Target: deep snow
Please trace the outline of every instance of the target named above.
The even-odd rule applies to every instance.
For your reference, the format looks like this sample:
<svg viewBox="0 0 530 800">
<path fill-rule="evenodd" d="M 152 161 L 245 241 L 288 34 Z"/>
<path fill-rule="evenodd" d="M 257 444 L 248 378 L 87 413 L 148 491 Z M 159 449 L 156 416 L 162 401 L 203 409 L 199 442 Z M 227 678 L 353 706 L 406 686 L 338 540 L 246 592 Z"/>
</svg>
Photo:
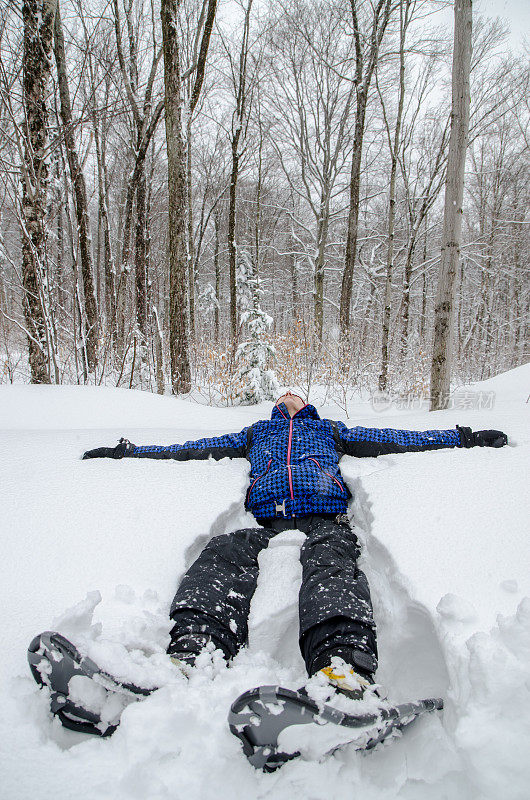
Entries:
<svg viewBox="0 0 530 800">
<path fill-rule="evenodd" d="M 370 580 L 379 632 L 380 662 L 378 678 L 395 701 L 440 694 L 447 700 L 444 714 L 421 719 L 403 738 L 365 755 L 346 748 L 321 762 L 297 760 L 271 776 L 256 772 L 245 760 L 225 721 L 230 703 L 239 693 L 260 683 L 278 683 L 294 689 L 304 681 L 303 663 L 297 649 L 297 589 L 300 577 L 298 554 L 303 535 L 296 531 L 276 537 L 260 556 L 261 576 L 251 609 L 249 645 L 227 670 L 221 662 L 197 671 L 189 682 L 174 672 L 165 654 L 169 628 L 168 607 L 179 578 L 211 536 L 255 523 L 241 508 L 249 468 L 245 461 L 199 462 L 79 460 L 85 448 L 113 444 L 123 434 L 136 443 L 168 443 L 236 430 L 270 413 L 271 405 L 221 410 L 174 398 L 109 388 L 0 386 L 2 585 L 3 631 L 1 651 L 0 796 L 4 800 L 87 798 L 203 800 L 209 798 L 363 798 L 526 800 L 530 795 L 530 605 L 528 468 L 530 368 L 529 364 L 471 388 L 496 393 L 493 409 L 436 412 L 390 409 L 377 414 L 365 400 L 349 403 L 349 420 L 338 407 L 323 406 L 321 414 L 353 424 L 421 429 L 468 424 L 475 430 L 493 427 L 506 431 L 511 446 L 499 449 L 448 450 L 365 459 L 344 458 L 340 467 L 355 497 L 350 509 L 364 546 L 363 566 Z M 39 692 L 27 668 L 25 650 L 32 636 L 44 629 L 60 629 L 103 666 L 126 679 L 163 688 L 145 700 L 128 706 L 113 738 L 101 740 L 65 731 L 49 714 L 45 692 Z"/>
</svg>

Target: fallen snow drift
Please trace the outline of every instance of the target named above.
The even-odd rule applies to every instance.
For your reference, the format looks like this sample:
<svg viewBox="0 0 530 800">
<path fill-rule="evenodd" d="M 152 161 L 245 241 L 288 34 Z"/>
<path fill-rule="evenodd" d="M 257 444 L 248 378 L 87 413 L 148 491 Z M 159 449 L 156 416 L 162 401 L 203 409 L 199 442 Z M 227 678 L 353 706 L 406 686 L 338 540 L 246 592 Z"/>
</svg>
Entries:
<svg viewBox="0 0 530 800">
<path fill-rule="evenodd" d="M 440 694 L 446 699 L 446 712 L 420 720 L 403 738 L 363 755 L 347 747 L 320 762 L 299 760 L 268 776 L 253 770 L 225 723 L 229 706 L 239 693 L 261 683 L 279 683 L 294 689 L 304 682 L 304 668 L 297 647 L 298 556 L 303 534 L 281 533 L 260 556 L 261 575 L 251 609 L 249 645 L 228 670 L 222 661 L 197 671 L 189 682 L 175 673 L 165 654 L 169 630 L 168 607 L 180 577 L 211 536 L 255 523 L 242 507 L 249 466 L 244 460 L 195 462 L 79 460 L 85 448 L 114 444 L 122 434 L 137 443 L 166 443 L 236 430 L 270 414 L 271 405 L 221 410 L 174 398 L 100 387 L 0 387 L 0 416 L 3 556 L 1 571 L 3 626 L 0 735 L 2 800 L 88 798 L 203 800 L 207 798 L 353 798 L 423 800 L 526 799 L 530 794 L 530 609 L 528 468 L 530 367 L 526 365 L 471 388 L 496 393 L 494 408 L 430 413 L 392 408 L 378 414 L 365 402 L 350 402 L 348 419 L 338 407 L 323 406 L 321 414 L 353 424 L 418 429 L 454 427 L 457 423 L 477 429 L 500 428 L 508 434 L 511 446 L 499 449 L 448 450 L 365 459 L 344 458 L 340 467 L 355 497 L 350 510 L 364 545 L 363 563 L 372 587 L 380 648 L 379 680 L 395 701 Z M 100 740 L 66 731 L 49 715 L 47 695 L 36 688 L 25 661 L 29 639 L 44 629 L 59 629 L 103 666 L 125 679 L 162 689 L 125 709 L 119 729 L 110 739 Z"/>
</svg>

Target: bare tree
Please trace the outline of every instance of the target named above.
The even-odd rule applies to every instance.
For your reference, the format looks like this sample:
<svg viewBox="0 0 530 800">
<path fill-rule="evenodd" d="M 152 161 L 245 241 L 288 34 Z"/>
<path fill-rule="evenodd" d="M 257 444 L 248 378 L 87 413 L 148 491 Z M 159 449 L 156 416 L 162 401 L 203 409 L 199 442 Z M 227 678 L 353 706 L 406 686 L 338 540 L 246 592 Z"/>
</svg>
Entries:
<svg viewBox="0 0 530 800">
<path fill-rule="evenodd" d="M 165 85 L 166 131 L 168 162 L 169 214 L 169 259 L 170 281 L 169 316 L 172 389 L 174 393 L 189 392 L 191 385 L 191 376 L 188 349 L 188 331 L 186 307 L 187 250 L 186 245 L 186 213 L 188 192 L 186 178 L 186 154 L 183 137 L 182 120 L 182 97 L 177 18 L 180 0 L 162 0 L 161 10 L 163 41 Z M 197 64 L 192 67 L 197 70 L 187 112 L 192 113 L 199 99 L 204 79 L 206 63 L 216 7 L 214 0 L 205 0 L 203 8 L 207 9 Z"/>
<path fill-rule="evenodd" d="M 454 23 L 454 45 L 452 75 L 452 105 L 451 128 L 448 157 L 440 271 L 435 308 L 434 340 L 431 373 L 431 410 L 446 409 L 449 399 L 454 318 L 453 308 L 456 276 L 459 263 L 462 227 L 464 175 L 469 126 L 469 93 L 472 44 L 472 0 L 455 0 Z"/>
<path fill-rule="evenodd" d="M 54 15 L 56 0 L 22 0 L 5 4 L 0 19 L 0 380 L 37 380 L 112 383 L 163 391 L 170 376 L 174 392 L 195 387 L 229 403 L 235 397 L 230 342 L 234 340 L 234 276 L 242 295 L 243 262 L 262 283 L 261 310 L 274 318 L 267 337 L 275 347 L 282 381 L 303 387 L 321 383 L 342 404 L 351 389 L 379 386 L 414 393 L 427 391 L 443 220 L 442 201 L 450 130 L 451 36 L 431 26 L 448 0 L 290 0 L 253 2 L 237 0 L 238 16 L 215 26 L 217 0 L 166 0 L 166 65 L 157 0 L 62 0 L 62 20 Z M 461 258 L 454 277 L 452 382 L 482 379 L 527 360 L 530 302 L 528 230 L 528 63 L 512 53 L 502 24 L 473 18 L 470 118 L 461 227 Z M 83 283 L 88 263 L 92 271 L 99 332 L 97 370 L 89 372 L 94 344 Z M 337 360 L 333 342 L 340 332 L 331 320 L 349 291 L 346 359 Z M 33 16 L 30 59 L 24 56 L 23 10 Z M 56 28 L 56 69 L 40 57 L 54 57 L 48 21 Z M 167 92 L 167 130 L 159 129 Z M 240 318 L 235 317 L 236 338 L 241 335 Z"/>
<path fill-rule="evenodd" d="M 185 149 L 182 130 L 182 98 L 177 16 L 180 0 L 162 0 L 161 7 L 165 85 L 165 118 L 168 164 L 169 222 L 169 314 L 170 354 L 172 389 L 175 394 L 188 392 L 191 387 L 191 375 L 188 350 L 188 332 L 186 300 L 187 266 L 186 237 L 186 195 Z"/>
<path fill-rule="evenodd" d="M 397 330 L 400 341 L 399 350 L 401 362 L 406 356 L 409 343 L 409 325 L 415 254 L 422 228 L 426 223 L 427 215 L 439 197 L 445 177 L 449 131 L 449 119 L 434 118 L 430 132 L 424 122 L 423 125 L 423 141 L 421 142 L 420 157 L 416 156 L 415 161 L 420 163 L 421 167 L 419 171 L 420 183 L 411 176 L 411 164 L 403 158 L 401 162 L 402 175 L 405 191 L 408 225 L 408 238 L 405 257 L 402 299 L 400 310 L 400 318 L 396 323 Z"/>
<path fill-rule="evenodd" d="M 142 350 L 144 354 L 147 337 L 147 222 L 146 211 L 147 193 L 145 165 L 149 146 L 164 108 L 164 99 L 159 99 L 155 105 L 153 96 L 158 67 L 163 52 L 154 38 L 151 46 L 152 56 L 143 96 L 140 96 L 140 72 L 138 60 L 138 35 L 134 25 L 132 0 L 126 0 L 125 8 L 128 48 L 128 57 L 123 46 L 119 5 L 118 0 L 113 0 L 114 23 L 119 64 L 133 123 L 131 149 L 133 156 L 133 165 L 127 182 L 120 267 L 117 289 L 118 321 L 118 347 L 121 352 L 124 345 L 125 310 L 127 278 L 130 270 L 131 250 L 133 238 L 133 203 L 136 198 L 135 264 L 136 326 L 142 341 Z"/>
<path fill-rule="evenodd" d="M 85 179 L 78 155 L 74 135 L 74 127 L 67 72 L 63 32 L 59 5 L 57 2 L 54 27 L 54 51 L 57 70 L 60 101 L 60 111 L 62 123 L 62 131 L 74 194 L 79 249 L 84 299 L 84 310 L 86 315 L 85 326 L 87 365 L 90 372 L 95 370 L 97 362 L 97 350 L 99 326 L 98 321 L 98 313 L 94 288 L 89 217 Z"/>
<path fill-rule="evenodd" d="M 326 258 L 331 226 L 345 212 L 339 200 L 343 195 L 343 185 L 336 186 L 344 168 L 350 142 L 350 114 L 355 88 L 355 83 L 341 72 L 352 55 L 350 41 L 344 35 L 344 16 L 341 7 L 327 6 L 313 0 L 293 0 L 287 5 L 283 5 L 280 18 L 274 25 L 271 35 L 268 69 L 270 76 L 268 91 L 268 109 L 273 122 L 270 134 L 270 141 L 282 168 L 291 192 L 298 196 L 314 218 L 314 234 L 307 243 L 306 249 L 314 280 L 314 328 L 318 341 L 323 339 Z"/>
<path fill-rule="evenodd" d="M 360 3 L 356 0 L 350 0 L 355 48 L 355 67 L 356 105 L 353 149 L 350 184 L 350 202 L 348 219 L 345 261 L 341 290 L 339 318 L 342 341 L 346 339 L 350 324 L 350 309 L 352 293 L 353 276 L 357 254 L 357 240 L 358 234 L 362 153 L 366 114 L 370 86 L 377 65 L 381 44 L 390 18 L 391 8 L 391 0 L 377 0 L 366 13 L 371 15 L 367 28 L 364 32 L 361 27 L 359 9 Z"/>
<path fill-rule="evenodd" d="M 468 228 L 471 241 L 465 252 L 466 267 L 460 287 L 457 308 L 458 353 L 461 367 L 484 378 L 496 373 L 499 365 L 509 359 L 512 364 L 517 363 L 516 340 L 520 321 L 524 319 L 525 285 L 528 275 L 522 248 L 524 237 L 522 232 L 527 202 L 528 164 L 524 154 L 528 150 L 520 124 L 522 93 L 526 93 L 526 80 L 513 92 L 518 83 L 517 65 L 513 64 L 509 93 L 499 86 L 503 99 L 504 114 L 483 130 L 470 145 L 467 193 L 469 199 Z M 476 300 L 471 305 L 471 316 L 467 311 L 471 292 Z"/>
<path fill-rule="evenodd" d="M 186 129 L 186 159 L 187 181 L 187 216 L 188 238 L 189 288 L 190 333 L 193 339 L 195 333 L 195 311 L 196 255 L 194 241 L 193 206 L 192 153 L 192 124 L 201 93 L 205 75 L 206 64 L 210 41 L 215 19 L 217 0 L 203 0 L 197 25 L 194 33 L 192 47 L 192 67 L 188 72 L 188 103 Z"/>
<path fill-rule="evenodd" d="M 233 87 L 235 95 L 235 106 L 232 117 L 232 126 L 230 137 L 232 160 L 229 194 L 228 232 L 229 272 L 230 294 L 230 326 L 233 343 L 235 343 L 238 329 L 236 283 L 236 262 L 237 256 L 236 233 L 236 210 L 237 188 L 240 168 L 241 150 L 241 140 L 245 138 L 248 118 L 247 68 L 249 53 L 250 17 L 253 0 L 247 0 L 239 58 L 237 68 L 229 53 Z"/>
<path fill-rule="evenodd" d="M 414 5 L 411 0 L 400 0 L 399 8 L 400 18 L 399 61 L 399 89 L 397 110 L 393 140 L 391 136 L 384 105 L 383 106 L 391 159 L 391 165 L 389 195 L 388 234 L 383 320 L 382 327 L 382 352 L 381 371 L 378 385 L 379 391 L 384 391 L 387 387 L 389 356 L 389 336 L 391 309 L 394 248 L 396 191 L 396 181 L 403 111 L 405 95 L 405 43 L 407 31 L 410 21 L 411 5 Z"/>
<path fill-rule="evenodd" d="M 110 82 L 108 74 L 104 77 L 103 111 L 99 110 L 96 98 L 96 78 L 92 55 L 87 45 L 87 60 L 90 82 L 89 101 L 90 113 L 92 121 L 97 168 L 98 206 L 98 275 L 99 271 L 101 249 L 103 253 L 103 278 L 105 289 L 105 301 L 107 348 L 111 348 L 115 345 L 116 323 L 116 270 L 114 252 L 112 241 L 110 205 L 109 199 L 110 185 L 107 161 L 107 141 L 110 125 L 106 109 L 109 103 L 110 95 Z M 88 37 L 85 30 L 85 38 L 88 46 Z M 102 304 L 100 299 L 100 308 Z"/>
</svg>

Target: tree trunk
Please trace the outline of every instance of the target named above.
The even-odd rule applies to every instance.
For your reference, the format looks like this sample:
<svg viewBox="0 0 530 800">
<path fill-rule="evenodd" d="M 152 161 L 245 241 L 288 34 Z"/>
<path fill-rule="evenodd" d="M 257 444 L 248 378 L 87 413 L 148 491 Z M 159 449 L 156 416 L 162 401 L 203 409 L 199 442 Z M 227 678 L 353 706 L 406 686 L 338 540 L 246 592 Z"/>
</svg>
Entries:
<svg viewBox="0 0 530 800">
<path fill-rule="evenodd" d="M 401 363 L 405 359 L 408 351 L 409 337 L 408 338 L 410 311 L 410 297 L 412 277 L 412 269 L 416 247 L 418 230 L 415 227 L 411 232 L 406 255 L 403 290 L 403 296 L 401 320 L 400 355 Z"/>
<path fill-rule="evenodd" d="M 186 294 L 187 276 L 186 239 L 186 175 L 185 150 L 182 132 L 182 103 L 178 40 L 178 21 L 177 16 L 180 0 L 162 0 L 161 9 L 164 61 L 165 95 L 165 118 L 168 164 L 169 214 L 169 324 L 171 373 L 172 389 L 175 394 L 189 392 L 191 387 L 191 375 L 188 351 L 188 335 Z"/>
<path fill-rule="evenodd" d="M 186 156 L 187 180 L 188 226 L 189 291 L 189 302 L 190 330 L 191 338 L 194 339 L 196 334 L 196 310 L 195 303 L 197 272 L 196 256 L 194 244 L 192 192 L 192 118 L 199 99 L 204 79 L 210 40 L 214 24 L 217 7 L 217 0 L 203 0 L 202 10 L 200 15 L 199 28 L 204 24 L 199 50 L 197 54 L 198 37 L 195 42 L 194 59 L 196 63 L 196 71 L 194 84 L 189 99 L 187 125 L 187 152 Z"/>
<path fill-rule="evenodd" d="M 236 261 L 237 251 L 235 238 L 236 224 L 236 195 L 239 165 L 238 144 L 239 140 L 240 128 L 236 132 L 232 141 L 232 168 L 230 181 L 229 198 L 228 231 L 229 271 L 230 297 L 230 326 L 232 341 L 235 342 L 237 337 L 237 305 L 236 282 Z"/>
<path fill-rule="evenodd" d="M 350 184 L 350 205 L 348 219 L 345 264 L 342 281 L 340 301 L 339 317 L 341 336 L 342 341 L 346 339 L 350 323 L 350 310 L 352 291 L 354 266 L 356 262 L 360 193 L 360 180 L 362 157 L 362 148 L 366 107 L 366 98 L 363 91 L 363 87 L 357 87 L 357 103 L 354 138 Z"/>
<path fill-rule="evenodd" d="M 46 280 L 46 238 L 45 217 L 49 172 L 47 160 L 48 126 L 46 96 L 50 73 L 54 16 L 56 8 L 56 0 L 25 0 L 23 4 L 24 41 L 23 48 L 23 82 L 25 149 L 22 202 L 22 275 L 24 290 L 23 306 L 28 335 L 29 361 L 32 383 L 50 383 L 49 358 L 49 332 L 42 288 Z"/>
<path fill-rule="evenodd" d="M 128 280 L 131 269 L 131 244 L 133 221 L 133 205 L 137 182 L 131 175 L 127 185 L 122 235 L 120 239 L 120 265 L 116 288 L 116 340 L 118 357 L 121 359 L 125 345 L 125 320 Z"/>
<path fill-rule="evenodd" d="M 136 218 L 135 251 L 136 303 L 136 322 L 145 344 L 147 340 L 147 284 L 148 280 L 147 271 L 147 236 L 146 232 L 147 222 L 147 197 L 146 176 L 144 171 L 141 175 L 138 183 L 136 195 Z"/>
<path fill-rule="evenodd" d="M 163 395 L 165 391 L 164 360 L 163 341 L 163 336 L 157 310 L 154 305 L 152 309 L 155 344 L 155 371 L 156 377 L 157 393 Z"/>
<path fill-rule="evenodd" d="M 292 318 L 296 326 L 301 317 L 301 303 L 298 282 L 297 265 L 296 256 L 294 251 L 295 247 L 295 239 L 292 231 L 289 239 L 290 245 L 290 251 L 288 255 L 290 273 L 291 277 Z"/>
<path fill-rule="evenodd" d="M 320 213 L 317 228 L 317 257 L 315 262 L 314 279 L 314 329 L 318 342 L 322 343 L 323 335 L 324 313 L 324 278 L 325 256 L 329 225 L 329 186 L 323 186 L 320 207 Z"/>
<path fill-rule="evenodd" d="M 99 324 L 93 277 L 89 215 L 84 175 L 80 165 L 74 138 L 72 112 L 68 83 L 63 34 L 59 7 L 57 4 L 54 29 L 54 50 L 57 69 L 60 100 L 60 111 L 67 157 L 74 194 L 78 234 L 78 244 L 80 257 L 86 319 L 86 347 L 89 371 L 93 372 L 96 367 Z"/>
<path fill-rule="evenodd" d="M 362 151 L 368 95 L 371 82 L 378 60 L 380 46 L 389 20 L 391 9 L 391 0 L 378 0 L 374 3 L 372 21 L 369 36 L 365 37 L 359 26 L 356 0 L 350 0 L 352 14 L 356 55 L 356 109 L 350 187 L 350 201 L 348 219 L 345 261 L 341 290 L 339 314 L 339 320 L 342 343 L 346 340 L 350 324 L 350 310 L 354 268 L 356 263 L 360 196 L 360 179 L 362 159 Z M 366 63 L 363 51 L 365 38 L 369 39 Z"/>
<path fill-rule="evenodd" d="M 76 242 L 74 234 L 74 226 L 72 220 L 70 202 L 64 202 L 64 208 L 66 223 L 65 239 L 68 243 L 69 258 L 72 269 L 72 277 L 73 285 L 71 298 L 72 328 L 75 356 L 76 378 L 78 384 L 88 382 L 88 374 L 86 350 L 86 341 L 85 330 L 82 326 L 83 311 L 80 293 L 80 283 L 78 265 L 76 257 Z M 69 183 L 67 166 L 64 153 L 63 142 L 60 138 L 58 150 L 61 168 L 61 174 L 64 188 L 63 193 L 64 198 L 68 198 L 71 194 Z M 81 354 L 81 365 L 79 358 Z"/>
<path fill-rule="evenodd" d="M 250 16 L 253 0 L 247 0 L 247 5 L 239 61 L 239 69 L 235 86 L 236 104 L 233 116 L 235 125 L 232 129 L 231 147 L 232 155 L 232 166 L 229 191 L 228 238 L 229 266 L 230 298 L 230 327 L 233 346 L 235 345 L 238 331 L 236 281 L 236 257 L 237 251 L 235 238 L 236 234 L 236 203 L 240 156 L 239 147 L 246 111 L 247 91 L 246 93 L 247 64 L 249 40 Z"/>
<path fill-rule="evenodd" d="M 108 184 L 106 164 L 106 150 L 104 136 L 100 137 L 99 123 L 94 112 L 93 120 L 94 136 L 98 175 L 98 194 L 99 212 L 101 216 L 101 224 L 103 236 L 103 267 L 105 287 L 105 304 L 107 333 L 112 343 L 114 341 L 116 330 L 116 277 L 115 266 L 112 249 L 110 225 L 108 209 Z"/>
<path fill-rule="evenodd" d="M 190 326 L 190 334 L 192 341 L 195 337 L 196 333 L 195 329 L 196 325 L 195 294 L 196 272 L 193 223 L 193 206 L 192 183 L 192 147 L 191 140 L 192 136 L 191 115 L 189 113 L 187 124 L 186 158 L 187 182 L 187 213 L 188 247 L 189 285 L 189 304 Z"/>
<path fill-rule="evenodd" d="M 128 277 L 130 270 L 130 264 L 131 238 L 133 222 L 133 202 L 140 182 L 145 180 L 145 165 L 147 150 L 157 126 L 165 102 L 161 101 L 154 111 L 148 126 L 142 137 L 138 139 L 136 155 L 133 168 L 127 183 L 127 188 L 122 237 L 122 244 L 120 273 L 116 288 L 117 302 L 117 331 L 118 351 L 122 351 L 124 343 L 125 319 L 125 306 Z"/>
<path fill-rule="evenodd" d="M 398 152 L 400 145 L 401 129 L 405 92 L 405 41 L 409 18 L 408 14 L 411 0 L 400 0 L 400 59 L 399 82 L 399 96 L 393 143 L 391 143 L 389 128 L 388 132 L 391 154 L 391 167 L 389 195 L 387 262 L 382 330 L 382 364 L 379 379 L 379 391 L 385 391 L 387 387 L 389 358 L 389 335 L 391 315 L 392 286 L 395 225 L 396 186 L 396 177 L 398 161 Z"/>
<path fill-rule="evenodd" d="M 427 267 L 425 266 L 427 261 L 427 248 L 428 226 L 428 219 L 426 214 L 425 219 L 425 225 L 423 245 L 423 265 L 424 263 L 422 278 L 422 298 L 421 313 L 419 337 L 420 342 L 420 346 L 423 352 L 424 345 L 423 344 L 425 335 L 426 321 L 427 293 Z"/>
<path fill-rule="evenodd" d="M 217 302 L 214 311 L 214 327 L 215 341 L 219 342 L 220 322 L 220 300 L 221 280 L 220 257 L 219 259 L 220 247 L 220 212 L 217 206 L 214 213 L 214 226 L 215 230 L 214 251 L 215 288 L 215 294 Z"/>
<path fill-rule="evenodd" d="M 54 192 L 57 209 L 56 232 L 56 268 L 55 272 L 57 287 L 57 302 L 60 317 L 64 317 L 66 299 L 64 269 L 64 217 L 63 213 L 64 197 L 61 187 L 60 178 L 60 153 L 56 150 L 55 157 L 55 190 Z"/>
<path fill-rule="evenodd" d="M 470 84 L 470 68 L 472 48 L 472 0 L 455 0 L 454 46 L 452 76 L 452 103 L 451 130 L 448 157 L 440 271 L 435 308 L 434 344 L 431 371 L 431 410 L 439 410 L 447 407 L 449 401 L 454 317 L 453 308 L 456 277 L 460 254 L 465 163 L 469 126 Z"/>
</svg>

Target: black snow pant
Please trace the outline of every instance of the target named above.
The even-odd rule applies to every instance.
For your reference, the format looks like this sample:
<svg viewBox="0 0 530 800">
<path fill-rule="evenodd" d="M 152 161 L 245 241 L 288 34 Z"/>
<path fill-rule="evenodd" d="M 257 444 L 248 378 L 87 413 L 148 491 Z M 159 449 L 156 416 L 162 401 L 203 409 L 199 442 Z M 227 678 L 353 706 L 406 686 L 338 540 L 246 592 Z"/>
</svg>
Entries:
<svg viewBox="0 0 530 800">
<path fill-rule="evenodd" d="M 257 520 L 264 527 L 239 530 L 213 538 L 188 570 L 181 582 L 171 606 L 170 616 L 174 623 L 168 652 L 198 654 L 207 641 L 211 641 L 230 660 L 247 641 L 250 604 L 258 580 L 258 555 L 281 530 L 297 528 L 307 534 L 301 550 L 302 581 L 299 598 L 300 646 L 309 676 L 327 665 L 332 655 L 340 655 L 360 673 L 371 676 L 377 667 L 377 650 L 375 628 L 367 579 L 357 565 L 360 548 L 357 538 L 345 517 L 333 515 L 303 517 L 286 520 L 279 519 Z"/>
</svg>

